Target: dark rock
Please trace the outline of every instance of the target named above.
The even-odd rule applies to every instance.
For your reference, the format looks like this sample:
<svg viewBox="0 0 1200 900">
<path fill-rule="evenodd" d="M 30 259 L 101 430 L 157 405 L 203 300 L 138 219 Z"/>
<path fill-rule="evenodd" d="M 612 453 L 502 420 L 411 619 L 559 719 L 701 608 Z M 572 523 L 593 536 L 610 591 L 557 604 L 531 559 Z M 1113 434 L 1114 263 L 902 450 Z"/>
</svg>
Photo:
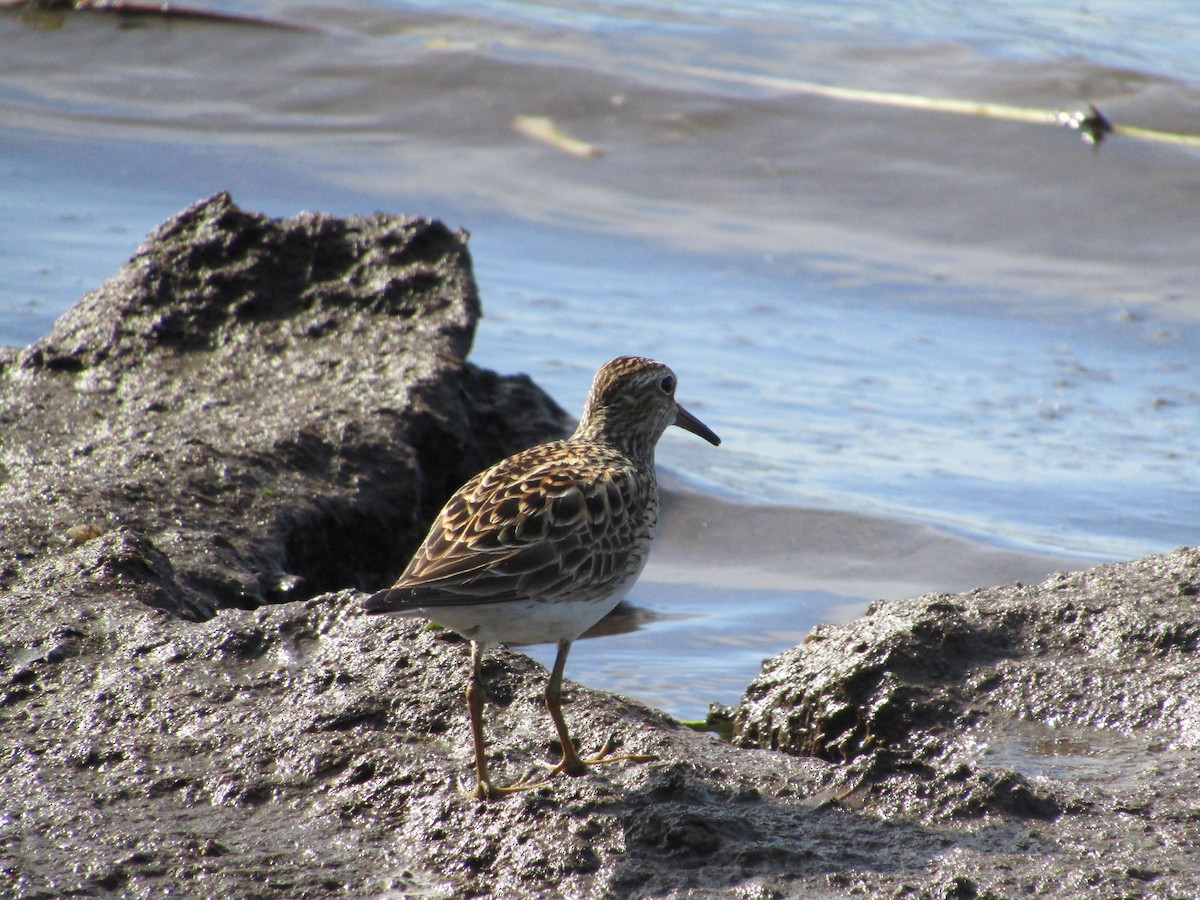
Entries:
<svg viewBox="0 0 1200 900">
<path fill-rule="evenodd" d="M 480 309 L 463 236 L 431 220 L 383 216 L 345 219 L 306 213 L 288 221 L 240 211 L 223 193 L 197 204 L 158 228 L 117 275 L 59 319 L 49 336 L 14 356 L 0 372 L 0 428 L 3 432 L 5 534 L 0 561 L 6 588 L 30 579 L 46 591 L 114 591 L 185 618 L 204 619 L 222 607 L 250 608 L 349 586 L 380 588 L 398 574 L 440 504 L 464 479 L 507 453 L 561 432 L 564 413 L 526 378 L 503 379 L 465 363 Z"/>
<path fill-rule="evenodd" d="M 942 822 L 1001 817 L 1053 821 L 1058 838 L 1089 846 L 1134 807 L 1145 829 L 1127 845 L 1146 847 L 1191 840 L 1196 803 L 1172 785 L 1185 785 L 1200 755 L 1200 658 L 1197 639 L 1200 617 L 1193 586 L 1200 582 L 1200 551 L 1182 550 L 1170 555 L 1054 576 L 1041 586 L 1000 588 L 874 604 L 862 620 L 815 629 L 805 643 L 768 662 L 747 690 L 734 716 L 733 741 L 739 746 L 777 749 L 846 764 L 859 782 L 843 800 L 851 807 Z M 1126 875 L 1094 873 L 1098 892 L 1137 893 L 1138 856 L 1115 854 L 1127 861 Z M 1194 886 L 1199 869 L 1189 864 L 1183 884 Z M 1168 869 L 1180 860 L 1168 852 L 1159 858 Z M 1138 804 L 1134 798 L 1154 794 L 1156 803 Z"/>
<path fill-rule="evenodd" d="M 563 413 L 525 378 L 504 379 L 463 362 L 479 310 L 462 238 L 432 221 L 383 217 L 340 220 L 310 214 L 279 222 L 243 212 L 220 194 L 164 224 L 113 281 L 87 297 L 31 349 L 0 353 L 0 894 L 21 898 L 69 896 L 655 896 L 1191 896 L 1200 884 L 1194 774 L 1200 755 L 1198 555 L 1194 550 L 1052 579 L 1045 584 L 883 604 L 857 623 L 818 629 L 808 643 L 771 663 L 733 716 L 740 748 L 697 733 L 635 703 L 568 684 L 569 719 L 585 750 L 616 733 L 630 751 L 657 755 L 655 763 L 617 762 L 490 805 L 462 798 L 454 780 L 470 776 L 470 737 L 463 702 L 466 644 L 417 622 L 365 617 L 359 593 L 393 577 L 444 498 L 477 468 L 563 428 Z M 493 774 L 513 780 L 554 757 L 553 733 L 541 699 L 547 673 L 520 653 L 497 652 L 484 668 Z"/>
<path fill-rule="evenodd" d="M 875 603 L 864 618 L 845 625 L 816 627 L 803 644 L 768 662 L 747 691 L 735 715 L 733 740 L 740 745 L 766 747 L 843 762 L 868 759 L 893 765 L 920 759 L 929 739 L 963 734 L 1001 718 L 1054 725 L 1118 729 L 1161 728 L 1185 732 L 1200 726 L 1199 711 L 1178 701 L 1200 686 L 1197 652 L 1200 614 L 1189 587 L 1200 578 L 1196 553 L 1182 550 L 1174 556 L 1056 576 L 1040 587 L 979 590 L 960 596 L 932 595 L 911 600 Z"/>
</svg>

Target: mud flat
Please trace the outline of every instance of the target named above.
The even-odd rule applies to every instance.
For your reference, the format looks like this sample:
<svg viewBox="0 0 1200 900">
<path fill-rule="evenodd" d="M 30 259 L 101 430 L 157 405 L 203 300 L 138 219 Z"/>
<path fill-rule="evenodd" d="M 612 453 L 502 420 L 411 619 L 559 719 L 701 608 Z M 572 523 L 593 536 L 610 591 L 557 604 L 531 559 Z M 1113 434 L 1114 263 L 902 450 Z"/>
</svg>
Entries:
<svg viewBox="0 0 1200 900">
<path fill-rule="evenodd" d="M 469 738 L 461 698 L 465 645 L 418 623 L 369 620 L 357 611 L 362 592 L 393 577 L 447 493 L 490 460 L 566 428 L 564 412 L 527 378 L 500 378 L 465 361 L 480 309 L 463 237 L 429 220 L 394 217 L 265 219 L 215 195 L 160 226 L 117 275 L 66 314 L 41 342 L 0 353 L 0 885 L 10 896 L 179 896 L 729 896 L 1190 896 L 1200 889 L 1200 804 L 1193 779 L 1200 756 L 1200 552 L 1189 550 L 1052 577 L 1043 582 L 881 603 L 857 621 L 815 629 L 806 642 L 769 662 L 734 711 L 731 742 L 693 731 L 634 701 L 572 685 L 570 720 L 587 748 L 615 732 L 629 749 L 658 756 L 651 764 L 615 765 L 492 805 L 462 799 L 453 782 L 469 770 Z M 525 655 L 499 652 L 487 666 L 489 733 L 498 770 L 512 779 L 555 755 L 540 697 L 546 673 Z"/>
</svg>

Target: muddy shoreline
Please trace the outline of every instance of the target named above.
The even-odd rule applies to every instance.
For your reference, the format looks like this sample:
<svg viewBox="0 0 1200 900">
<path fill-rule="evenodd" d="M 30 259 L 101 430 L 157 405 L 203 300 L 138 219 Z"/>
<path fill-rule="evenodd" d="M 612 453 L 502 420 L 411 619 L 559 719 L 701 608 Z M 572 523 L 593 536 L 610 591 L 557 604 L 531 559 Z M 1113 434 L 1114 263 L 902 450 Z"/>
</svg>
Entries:
<svg viewBox="0 0 1200 900">
<path fill-rule="evenodd" d="M 734 709 L 732 743 L 686 729 L 658 710 L 572 684 L 569 715 L 585 748 L 615 731 L 629 750 L 656 755 L 655 763 L 616 765 L 493 805 L 464 800 L 453 785 L 470 767 L 462 697 L 465 645 L 418 623 L 369 620 L 357 610 L 363 593 L 394 575 L 446 493 L 486 462 L 566 428 L 563 410 L 526 378 L 503 378 L 466 362 L 480 308 L 463 237 L 430 220 L 395 217 L 265 219 L 217 194 L 161 225 L 116 277 L 86 297 L 31 348 L 0 351 L 0 500 L 4 527 L 0 558 L 0 887 L 10 896 L 177 896 L 729 896 L 1188 896 L 1200 889 L 1200 816 L 1192 777 L 1200 757 L 1199 552 L 1191 550 L 1053 576 L 1039 583 L 881 602 L 857 621 L 816 629 L 804 643 L 771 661 Z M 555 755 L 540 698 L 546 672 L 519 652 L 500 652 L 487 666 L 489 732 L 497 771 L 512 778 Z"/>
</svg>

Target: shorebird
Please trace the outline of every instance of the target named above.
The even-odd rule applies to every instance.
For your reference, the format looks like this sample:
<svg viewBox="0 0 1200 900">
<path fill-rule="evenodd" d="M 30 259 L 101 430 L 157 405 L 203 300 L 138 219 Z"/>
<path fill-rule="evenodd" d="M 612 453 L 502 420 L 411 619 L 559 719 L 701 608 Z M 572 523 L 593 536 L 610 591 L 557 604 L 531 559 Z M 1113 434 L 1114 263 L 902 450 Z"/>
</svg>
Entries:
<svg viewBox="0 0 1200 900">
<path fill-rule="evenodd" d="M 562 675 L 572 642 L 614 608 L 627 593 L 645 566 L 657 523 L 658 495 L 654 463 L 655 447 L 668 426 L 677 425 L 718 446 L 720 438 L 675 400 L 676 376 L 664 363 L 637 357 L 621 357 L 605 363 L 596 374 L 577 429 L 569 438 L 540 445 L 510 456 L 466 482 L 445 504 L 404 572 L 392 587 L 373 595 L 363 603 L 366 612 L 424 616 L 470 640 L 471 673 L 465 690 L 474 744 L 476 785 L 464 795 L 485 800 L 543 786 L 556 774 L 580 775 L 592 764 L 650 757 L 613 754 L 611 736 L 596 755 L 582 759 L 572 741 L 561 707 Z M 489 776 L 485 750 L 481 664 L 488 644 L 499 642 L 526 644 L 555 642 L 558 650 L 545 692 L 545 704 L 559 736 L 563 756 L 544 781 L 499 786 Z"/>
</svg>

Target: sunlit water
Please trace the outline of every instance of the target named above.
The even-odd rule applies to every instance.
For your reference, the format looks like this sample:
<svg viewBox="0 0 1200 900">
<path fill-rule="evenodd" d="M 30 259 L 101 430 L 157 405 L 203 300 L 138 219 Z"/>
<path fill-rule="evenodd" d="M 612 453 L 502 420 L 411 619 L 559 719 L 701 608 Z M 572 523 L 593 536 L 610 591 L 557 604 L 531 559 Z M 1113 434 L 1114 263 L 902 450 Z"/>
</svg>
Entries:
<svg viewBox="0 0 1200 900">
<path fill-rule="evenodd" d="M 1195 472 L 1200 456 L 1200 381 L 1195 328 L 1112 320 L 1106 313 L 1058 324 L 981 312 L 964 295 L 950 310 L 900 302 L 874 303 L 881 287 L 857 288 L 811 273 L 792 279 L 754 278 L 687 258 L 649 259 L 612 249 L 595 261 L 542 259 L 538 285 L 531 286 L 503 243 L 481 234 L 473 243 L 479 271 L 494 300 L 477 342 L 477 357 L 504 370 L 536 364 L 539 380 L 565 403 L 581 402 L 599 346 L 632 346 L 665 359 L 691 359 L 680 368 L 682 400 L 706 421 L 717 423 L 725 443 L 718 453 L 684 435 L 670 434 L 659 457 L 697 484 L 765 503 L 786 503 L 925 517 L 933 506 L 939 522 L 1000 540 L 1093 555 L 1129 556 L 1174 545 L 1197 529 Z M 550 347 L 541 338 L 547 316 L 565 330 Z M 903 297 L 905 286 L 891 286 L 892 298 Z M 521 232 L 511 227 L 496 232 L 511 237 Z"/>
<path fill-rule="evenodd" d="M 597 0 L 593 2 L 554 2 L 550 0 L 483 0 L 475 2 L 379 2 L 395 9 L 422 9 L 435 14 L 472 13 L 545 26 L 595 30 L 618 40 L 646 34 L 724 34 L 734 37 L 767 33 L 788 38 L 800 33 L 820 38 L 893 46 L 905 42 L 944 42 L 960 45 L 988 57 L 1041 60 L 1077 57 L 1151 74 L 1200 82 L 1200 62 L 1192 44 L 1200 28 L 1200 8 L 1188 0 L 1095 0 L 1087 3 L 1049 4 L 1028 0 L 982 5 L 943 0 L 868 0 L 847 5 L 808 1 L 742 0 L 736 4 L 707 0 L 680 3 L 657 0 Z"/>
</svg>

